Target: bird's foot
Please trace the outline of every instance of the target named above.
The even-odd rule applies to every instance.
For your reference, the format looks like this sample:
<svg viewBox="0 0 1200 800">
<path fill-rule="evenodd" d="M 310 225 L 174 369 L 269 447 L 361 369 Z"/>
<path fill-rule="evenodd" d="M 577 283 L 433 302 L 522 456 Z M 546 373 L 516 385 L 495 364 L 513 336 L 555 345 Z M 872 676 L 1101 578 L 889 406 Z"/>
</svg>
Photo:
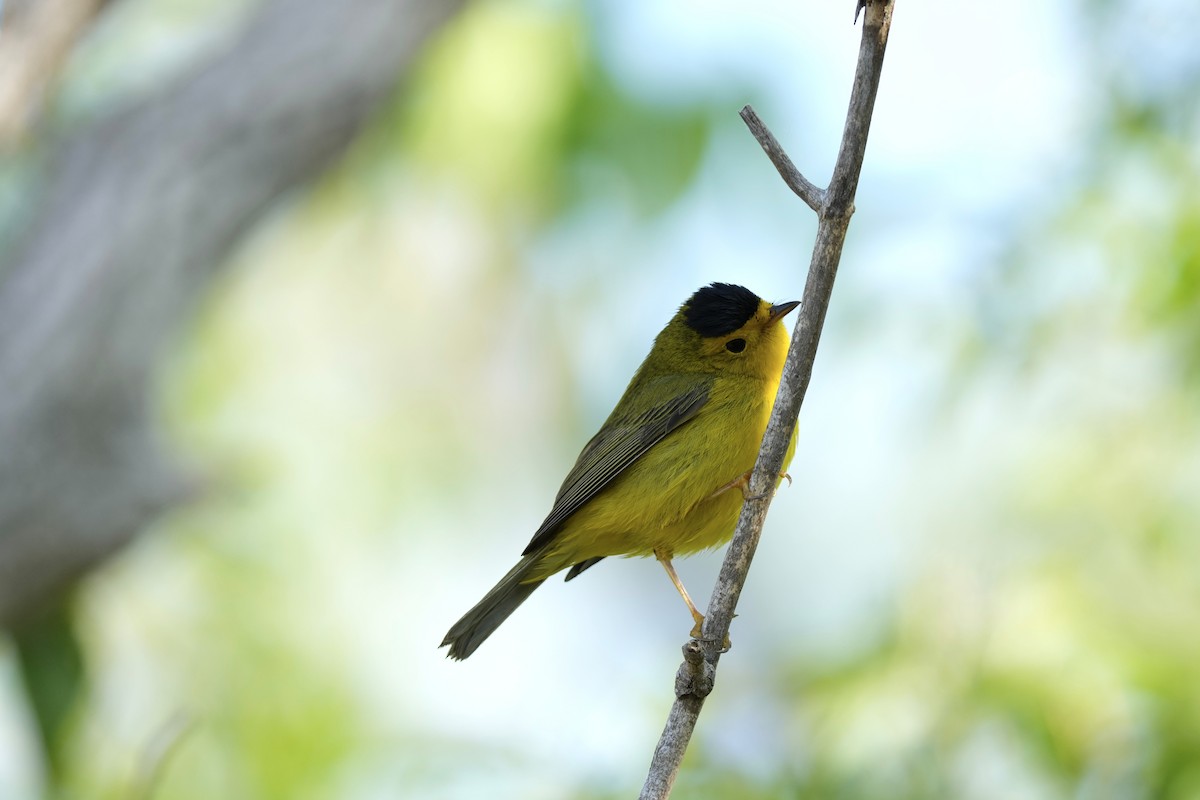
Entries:
<svg viewBox="0 0 1200 800">
<path fill-rule="evenodd" d="M 689 635 L 694 639 L 706 642 L 711 640 L 704 638 L 702 629 L 705 617 L 697 612 L 694 616 L 695 620 L 695 624 Z M 721 654 L 727 653 L 731 648 L 731 640 L 729 634 L 726 633 L 722 643 Z M 734 613 L 734 617 L 738 616 Z"/>
</svg>

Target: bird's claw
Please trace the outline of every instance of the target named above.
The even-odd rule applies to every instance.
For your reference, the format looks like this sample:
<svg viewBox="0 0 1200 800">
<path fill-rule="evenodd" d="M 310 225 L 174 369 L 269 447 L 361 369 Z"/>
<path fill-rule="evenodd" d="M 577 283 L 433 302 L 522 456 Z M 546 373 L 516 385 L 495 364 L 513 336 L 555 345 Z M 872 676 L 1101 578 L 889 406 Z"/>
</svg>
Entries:
<svg viewBox="0 0 1200 800">
<path fill-rule="evenodd" d="M 703 642 L 711 642 L 715 640 L 704 637 L 702 628 L 703 628 L 704 619 L 703 615 L 699 615 L 694 626 L 689 635 L 694 639 Z M 720 653 L 723 654 L 729 652 L 732 646 L 730 637 L 728 631 L 724 636 Z M 732 617 L 737 618 L 736 612 Z"/>
</svg>

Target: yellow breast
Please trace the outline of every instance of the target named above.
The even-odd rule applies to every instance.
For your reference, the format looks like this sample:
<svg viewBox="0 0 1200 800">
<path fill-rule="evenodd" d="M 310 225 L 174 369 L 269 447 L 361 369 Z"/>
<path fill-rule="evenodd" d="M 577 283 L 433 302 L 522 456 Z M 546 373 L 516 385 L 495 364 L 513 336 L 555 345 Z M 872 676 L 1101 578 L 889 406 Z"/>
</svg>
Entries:
<svg viewBox="0 0 1200 800">
<path fill-rule="evenodd" d="M 718 490 L 753 468 L 773 403 L 776 385 L 739 376 L 717 379 L 708 402 L 696 417 L 662 440 L 565 522 L 544 559 L 538 577 L 545 577 L 589 558 L 623 555 L 649 556 L 658 548 L 673 554 L 685 554 L 718 546 L 731 537 L 744 497 L 737 487 L 714 496 Z M 790 462 L 795 436 L 784 463 Z"/>
</svg>

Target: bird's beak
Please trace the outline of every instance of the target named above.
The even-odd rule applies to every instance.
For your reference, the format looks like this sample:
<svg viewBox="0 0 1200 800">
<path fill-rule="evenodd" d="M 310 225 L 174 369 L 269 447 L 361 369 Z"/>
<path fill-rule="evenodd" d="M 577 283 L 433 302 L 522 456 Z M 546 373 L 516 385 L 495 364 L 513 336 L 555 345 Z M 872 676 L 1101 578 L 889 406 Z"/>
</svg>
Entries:
<svg viewBox="0 0 1200 800">
<path fill-rule="evenodd" d="M 769 310 L 769 317 L 768 324 L 773 323 L 782 318 L 800 305 L 800 301 L 792 301 L 771 306 Z"/>
</svg>

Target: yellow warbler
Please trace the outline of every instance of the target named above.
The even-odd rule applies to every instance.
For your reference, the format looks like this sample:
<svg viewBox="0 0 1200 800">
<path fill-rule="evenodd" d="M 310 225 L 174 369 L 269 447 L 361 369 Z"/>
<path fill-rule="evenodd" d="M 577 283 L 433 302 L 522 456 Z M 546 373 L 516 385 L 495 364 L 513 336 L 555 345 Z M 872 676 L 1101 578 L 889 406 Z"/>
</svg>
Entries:
<svg viewBox="0 0 1200 800">
<path fill-rule="evenodd" d="M 772 305 L 742 286 L 715 282 L 693 293 L 654 341 L 654 345 L 600 431 L 588 442 L 561 486 L 551 510 L 511 571 L 450 629 L 442 643 L 454 659 L 466 659 L 543 581 L 565 569 L 568 582 L 607 556 L 654 556 L 662 563 L 696 621 L 691 635 L 698 637 L 703 620 L 676 574 L 670 558 L 718 546 L 731 538 L 778 387 L 789 339 L 780 319 L 799 304 L 795 302 Z M 783 465 L 785 470 L 794 452 L 794 435 Z"/>
</svg>

